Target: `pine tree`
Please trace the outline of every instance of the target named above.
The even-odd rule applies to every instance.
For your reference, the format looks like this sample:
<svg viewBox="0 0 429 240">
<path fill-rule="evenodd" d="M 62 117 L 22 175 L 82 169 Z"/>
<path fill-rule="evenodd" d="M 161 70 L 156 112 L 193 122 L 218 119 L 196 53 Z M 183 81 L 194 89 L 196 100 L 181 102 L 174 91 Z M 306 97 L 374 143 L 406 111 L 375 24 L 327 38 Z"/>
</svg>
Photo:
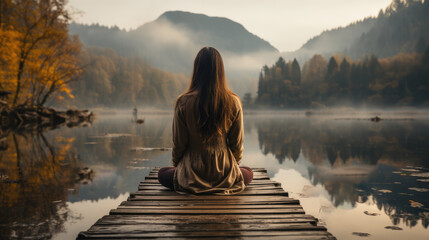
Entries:
<svg viewBox="0 0 429 240">
<path fill-rule="evenodd" d="M 295 58 L 292 63 L 291 72 L 291 79 L 293 84 L 299 86 L 301 82 L 301 72 L 300 67 L 298 62 Z"/>
</svg>

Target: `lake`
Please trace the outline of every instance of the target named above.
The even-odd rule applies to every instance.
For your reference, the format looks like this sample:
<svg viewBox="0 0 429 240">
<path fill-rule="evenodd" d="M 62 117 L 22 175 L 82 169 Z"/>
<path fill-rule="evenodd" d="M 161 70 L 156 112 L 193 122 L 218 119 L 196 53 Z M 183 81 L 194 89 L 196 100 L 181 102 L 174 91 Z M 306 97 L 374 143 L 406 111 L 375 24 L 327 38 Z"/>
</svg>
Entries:
<svg viewBox="0 0 429 240">
<path fill-rule="evenodd" d="M 364 119 L 329 116 L 307 116 L 302 112 L 273 114 L 249 114 L 244 116 L 245 132 L 245 144 L 242 165 L 253 167 L 265 167 L 272 179 L 279 182 L 291 197 L 299 199 L 307 214 L 315 215 L 337 239 L 357 239 L 362 237 L 368 239 L 429 239 L 429 120 L 421 115 L 400 119 L 386 119 L 379 122 L 374 122 Z M 171 130 L 172 114 L 139 114 L 145 120 L 144 124 L 136 124 L 131 121 L 131 111 L 124 114 L 108 115 L 98 115 L 91 126 L 71 128 L 64 127 L 42 133 L 3 132 L 0 142 L 0 239 L 20 239 L 24 237 L 42 239 L 75 239 L 78 233 L 85 230 L 127 198 L 130 192 L 137 190 L 138 184 L 149 172 L 152 167 L 170 165 L 171 153 Z M 78 174 L 84 166 L 93 169 L 93 175 Z"/>
</svg>

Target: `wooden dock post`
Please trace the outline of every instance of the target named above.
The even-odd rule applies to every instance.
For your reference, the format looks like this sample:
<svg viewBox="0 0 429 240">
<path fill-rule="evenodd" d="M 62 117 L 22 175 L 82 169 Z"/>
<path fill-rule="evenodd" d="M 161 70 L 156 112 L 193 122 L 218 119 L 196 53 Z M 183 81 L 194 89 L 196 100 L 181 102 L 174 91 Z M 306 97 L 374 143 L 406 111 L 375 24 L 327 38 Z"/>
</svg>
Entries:
<svg viewBox="0 0 429 240">
<path fill-rule="evenodd" d="M 158 168 L 154 168 L 140 185 L 137 192 L 131 193 L 127 201 L 122 202 L 117 209 L 111 210 L 109 215 L 104 216 L 86 231 L 80 233 L 76 239 L 146 239 L 151 238 L 178 239 L 197 238 L 224 239 L 228 238 L 271 239 L 336 239 L 325 227 L 317 225 L 317 219 L 310 215 L 306 215 L 298 200 L 288 197 L 288 193 L 283 190 L 280 183 L 271 181 L 265 169 L 261 168 L 253 168 L 254 174 L 254 179 L 246 190 L 236 195 L 221 196 L 217 195 L 182 195 L 168 189 L 159 184 L 157 177 Z"/>
</svg>

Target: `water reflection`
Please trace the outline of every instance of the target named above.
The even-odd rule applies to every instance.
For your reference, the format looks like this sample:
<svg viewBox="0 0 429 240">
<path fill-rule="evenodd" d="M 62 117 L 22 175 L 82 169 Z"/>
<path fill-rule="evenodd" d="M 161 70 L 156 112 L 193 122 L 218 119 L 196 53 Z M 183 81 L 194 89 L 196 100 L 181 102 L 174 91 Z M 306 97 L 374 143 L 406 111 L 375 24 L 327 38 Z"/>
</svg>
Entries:
<svg viewBox="0 0 429 240">
<path fill-rule="evenodd" d="M 81 163 L 77 157 L 69 151 L 74 139 L 70 138 L 57 137 L 53 139 L 47 139 L 43 133 L 30 133 L 23 135 L 16 133 L 2 133 L 0 153 L 0 224 L 0 239 L 16 238 L 20 239 L 25 237 L 30 238 L 50 238 L 53 233 L 62 231 L 64 221 L 70 217 L 65 204 L 68 194 L 67 189 L 76 187 L 79 181 L 78 173 Z M 53 140 L 56 144 L 52 145 Z"/>
<path fill-rule="evenodd" d="M 332 118 L 314 118 L 283 116 L 245 116 L 245 147 L 243 164 L 253 167 L 266 167 L 271 177 L 277 175 L 286 179 L 283 186 L 303 203 L 305 210 L 310 214 L 332 214 L 332 222 L 327 218 L 327 227 L 341 238 L 341 232 L 347 232 L 345 239 L 350 238 L 352 231 L 365 231 L 375 224 L 371 219 L 385 218 L 394 225 L 404 228 L 403 233 L 418 235 L 416 229 L 427 229 L 429 216 L 428 202 L 429 174 L 425 175 L 429 167 L 429 123 L 425 121 L 384 121 L 378 122 L 336 120 Z M 62 128 L 42 133 L 26 133 L 2 132 L 0 139 L 0 238 L 19 238 L 35 236 L 41 238 L 75 239 L 79 231 L 88 229 L 97 219 L 105 215 L 127 197 L 128 192 L 136 191 L 138 184 L 153 166 L 169 166 L 171 157 L 171 127 L 172 115 L 144 116 L 146 123 L 139 125 L 131 123 L 131 113 L 126 116 L 101 116 L 88 128 Z M 86 181 L 79 181 L 77 172 L 83 167 L 89 167 L 95 171 L 94 179 Z M 346 216 L 350 219 L 364 219 L 360 223 L 362 230 L 343 225 L 338 219 Z M 363 211 L 381 216 L 365 215 Z"/>
<path fill-rule="evenodd" d="M 137 189 L 138 184 L 153 166 L 168 166 L 171 154 L 169 150 L 171 138 L 171 116 L 156 117 L 148 117 L 145 124 L 140 126 L 130 122 L 128 118 L 121 116 L 110 116 L 96 121 L 91 127 L 81 128 L 60 128 L 44 132 L 0 132 L 0 239 L 18 238 L 65 239 L 74 239 L 78 232 L 87 228 L 126 198 L 126 193 Z M 81 179 L 78 174 L 83 167 L 90 167 L 95 173 L 89 178 Z M 97 205 L 97 211 L 87 207 L 91 205 Z M 151 150 L 152 147 L 162 148 L 162 150 Z"/>
<path fill-rule="evenodd" d="M 353 121 L 328 119 L 289 118 L 285 119 L 258 120 L 254 122 L 258 135 L 260 149 L 266 155 L 272 153 L 281 165 L 286 160 L 296 162 L 301 153 L 303 158 L 311 163 L 307 168 L 309 179 L 314 186 L 320 184 L 328 193 L 332 204 L 337 207 L 349 204 L 353 207 L 358 203 L 366 203 L 370 199 L 391 218 L 393 224 L 397 225 L 401 222 L 408 227 L 414 227 L 419 220 L 424 228 L 428 228 L 429 218 L 429 200 L 428 196 L 429 184 L 425 179 L 412 176 L 419 172 L 423 177 L 428 171 L 429 163 L 427 159 L 429 152 L 429 124 L 425 121 L 386 121 L 379 123 L 375 123 L 367 121 Z"/>
</svg>

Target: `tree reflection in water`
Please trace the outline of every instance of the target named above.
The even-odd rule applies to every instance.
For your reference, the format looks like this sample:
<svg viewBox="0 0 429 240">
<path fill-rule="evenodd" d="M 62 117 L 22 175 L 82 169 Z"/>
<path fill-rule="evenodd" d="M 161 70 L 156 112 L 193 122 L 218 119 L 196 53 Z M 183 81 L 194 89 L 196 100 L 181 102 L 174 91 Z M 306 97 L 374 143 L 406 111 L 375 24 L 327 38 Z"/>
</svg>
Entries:
<svg viewBox="0 0 429 240">
<path fill-rule="evenodd" d="M 13 239 L 32 238 L 43 239 L 50 238 L 53 234 L 62 230 L 63 224 L 68 218 L 72 217 L 66 206 L 68 189 L 77 187 L 79 179 L 78 174 L 80 167 L 80 159 L 69 150 L 74 139 L 57 137 L 48 140 L 43 133 L 28 133 L 0 132 L 0 213 L 0 239 Z"/>
<path fill-rule="evenodd" d="M 265 154 L 272 153 L 279 162 L 283 163 L 286 159 L 296 162 L 300 156 L 313 164 L 307 169 L 313 185 L 322 184 L 329 194 L 332 202 L 337 207 L 344 204 L 349 204 L 353 206 L 357 203 L 368 202 L 371 198 L 379 209 L 383 209 L 395 225 L 402 221 L 409 227 L 415 226 L 420 219 L 422 224 L 427 229 L 429 222 L 427 192 L 412 191 L 408 188 L 429 188 L 429 183 L 416 181 L 416 177 L 411 176 L 411 172 L 428 172 L 429 164 L 427 157 L 429 153 L 429 124 L 423 121 L 384 121 L 380 123 L 375 123 L 368 121 L 357 121 L 337 120 L 325 118 L 318 119 L 298 118 L 276 119 L 256 121 L 255 125 L 257 129 L 260 149 Z M 422 203 L 423 207 L 416 207 L 413 202 Z"/>
</svg>

